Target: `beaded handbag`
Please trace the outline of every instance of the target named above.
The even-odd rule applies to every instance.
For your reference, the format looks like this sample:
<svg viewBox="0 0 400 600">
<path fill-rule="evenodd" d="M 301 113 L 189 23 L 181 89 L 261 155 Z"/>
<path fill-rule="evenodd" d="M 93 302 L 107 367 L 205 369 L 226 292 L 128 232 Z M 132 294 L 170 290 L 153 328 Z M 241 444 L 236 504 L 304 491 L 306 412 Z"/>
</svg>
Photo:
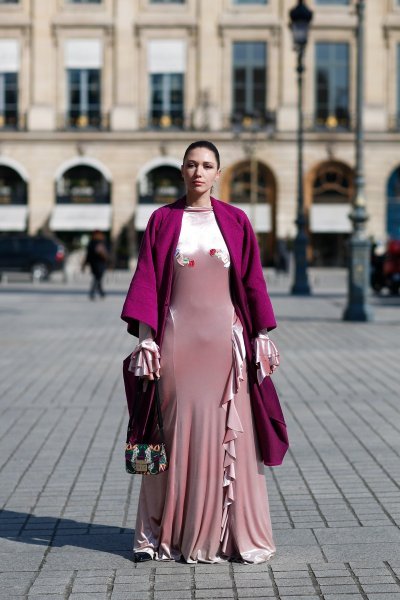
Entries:
<svg viewBox="0 0 400 600">
<path fill-rule="evenodd" d="M 125 451 L 125 459 L 126 471 L 130 474 L 153 475 L 166 471 L 168 468 L 168 463 L 165 445 L 161 407 L 158 384 L 157 378 L 154 382 L 155 390 L 154 396 L 161 442 L 159 443 L 131 443 L 130 439 L 132 431 L 132 425 L 134 418 L 134 413 L 133 411 L 128 424 Z"/>
</svg>

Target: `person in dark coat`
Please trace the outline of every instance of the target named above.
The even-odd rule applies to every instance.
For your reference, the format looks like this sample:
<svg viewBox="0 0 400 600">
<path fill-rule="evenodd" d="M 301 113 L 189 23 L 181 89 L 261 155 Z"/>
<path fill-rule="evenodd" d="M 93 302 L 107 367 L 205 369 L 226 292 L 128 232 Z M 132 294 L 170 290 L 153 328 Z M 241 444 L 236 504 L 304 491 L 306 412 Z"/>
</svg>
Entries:
<svg viewBox="0 0 400 600">
<path fill-rule="evenodd" d="M 89 293 L 89 299 L 94 300 L 97 294 L 102 298 L 106 297 L 102 284 L 102 280 L 107 267 L 109 255 L 105 242 L 105 234 L 98 230 L 96 230 L 92 233 L 92 237 L 88 245 L 85 259 L 83 265 L 83 270 L 87 264 L 90 267 L 93 277 Z"/>
</svg>

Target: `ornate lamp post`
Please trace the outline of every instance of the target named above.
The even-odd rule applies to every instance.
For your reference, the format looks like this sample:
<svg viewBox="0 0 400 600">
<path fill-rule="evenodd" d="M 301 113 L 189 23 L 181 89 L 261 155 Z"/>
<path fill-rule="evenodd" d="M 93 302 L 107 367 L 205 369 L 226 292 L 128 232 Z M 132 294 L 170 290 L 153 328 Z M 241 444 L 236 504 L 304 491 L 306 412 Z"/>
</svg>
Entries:
<svg viewBox="0 0 400 600">
<path fill-rule="evenodd" d="M 298 0 L 297 6 L 290 11 L 290 26 L 293 36 L 294 48 L 297 53 L 297 70 L 298 96 L 298 131 L 297 135 L 298 155 L 297 198 L 297 216 L 296 218 L 297 232 L 294 244 L 295 266 L 295 277 L 292 289 L 292 294 L 297 295 L 311 295 L 311 290 L 308 282 L 307 267 L 307 256 L 306 258 L 307 244 L 306 219 L 304 208 L 303 177 L 303 146 L 304 142 L 303 129 L 303 78 L 304 66 L 303 62 L 304 54 L 307 43 L 308 33 L 313 14 L 306 6 L 303 0 Z"/>
<path fill-rule="evenodd" d="M 370 321 L 373 317 L 371 308 L 367 303 L 369 284 L 370 258 L 370 243 L 366 235 L 366 223 L 368 219 L 364 195 L 364 140 L 363 117 L 364 59 L 364 18 L 365 4 L 364 0 L 358 0 L 357 7 L 358 22 L 357 27 L 357 77 L 356 100 L 356 136 L 355 140 L 356 156 L 355 196 L 351 213 L 349 216 L 353 225 L 353 231 L 350 243 L 350 253 L 348 277 L 348 303 L 342 318 L 347 321 Z"/>
</svg>

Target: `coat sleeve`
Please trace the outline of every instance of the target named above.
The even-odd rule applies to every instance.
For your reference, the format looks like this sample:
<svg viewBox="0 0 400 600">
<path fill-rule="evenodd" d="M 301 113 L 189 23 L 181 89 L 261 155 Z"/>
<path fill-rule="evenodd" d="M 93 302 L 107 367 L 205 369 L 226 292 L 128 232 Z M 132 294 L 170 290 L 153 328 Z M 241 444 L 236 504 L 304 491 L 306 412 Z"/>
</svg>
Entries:
<svg viewBox="0 0 400 600">
<path fill-rule="evenodd" d="M 151 327 L 156 335 L 158 324 L 158 306 L 157 297 L 156 276 L 153 255 L 154 243 L 156 235 L 156 214 L 152 213 L 141 243 L 136 270 L 132 279 L 123 307 L 121 318 L 128 323 L 128 332 L 137 337 L 139 334 L 139 322 L 141 321 Z"/>
<path fill-rule="evenodd" d="M 254 336 L 262 329 L 273 330 L 276 326 L 276 322 L 263 273 L 262 268 L 258 243 L 249 219 L 244 214 L 244 239 L 242 261 L 242 280 L 245 290 L 252 323 Z"/>
</svg>

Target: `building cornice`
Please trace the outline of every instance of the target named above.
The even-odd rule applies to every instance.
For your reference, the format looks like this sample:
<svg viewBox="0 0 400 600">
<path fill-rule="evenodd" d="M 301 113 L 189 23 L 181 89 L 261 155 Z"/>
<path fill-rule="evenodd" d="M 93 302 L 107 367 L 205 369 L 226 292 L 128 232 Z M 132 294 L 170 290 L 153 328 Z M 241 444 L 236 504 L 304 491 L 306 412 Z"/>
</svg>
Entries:
<svg viewBox="0 0 400 600">
<path fill-rule="evenodd" d="M 32 24 L 30 20 L 26 18 L 21 18 L 15 19 L 17 18 L 9 19 L 1 19 L 0 24 L 0 31 L 8 30 L 17 29 L 28 31 L 32 29 Z"/>
<path fill-rule="evenodd" d="M 31 132 L 22 132 L 0 131 L 0 144 L 26 142 L 34 143 L 39 142 L 47 142 L 56 144 L 69 142 L 73 145 L 89 143 L 142 142 L 154 143 L 181 142 L 192 141 L 200 132 L 196 130 L 176 131 L 171 130 L 170 132 L 149 131 L 109 132 L 81 132 L 77 134 L 73 132 L 60 132 L 56 131 L 42 132 L 37 131 Z M 305 132 L 305 139 L 311 143 L 317 143 L 354 144 L 354 134 L 349 132 L 324 134 L 320 132 Z M 400 132 L 368 132 L 364 133 L 366 143 L 400 143 Z M 276 132 L 271 135 L 257 138 L 257 143 L 292 143 L 296 141 L 297 131 Z M 232 131 L 212 131 L 213 140 L 221 142 L 237 142 L 237 137 Z"/>
</svg>

